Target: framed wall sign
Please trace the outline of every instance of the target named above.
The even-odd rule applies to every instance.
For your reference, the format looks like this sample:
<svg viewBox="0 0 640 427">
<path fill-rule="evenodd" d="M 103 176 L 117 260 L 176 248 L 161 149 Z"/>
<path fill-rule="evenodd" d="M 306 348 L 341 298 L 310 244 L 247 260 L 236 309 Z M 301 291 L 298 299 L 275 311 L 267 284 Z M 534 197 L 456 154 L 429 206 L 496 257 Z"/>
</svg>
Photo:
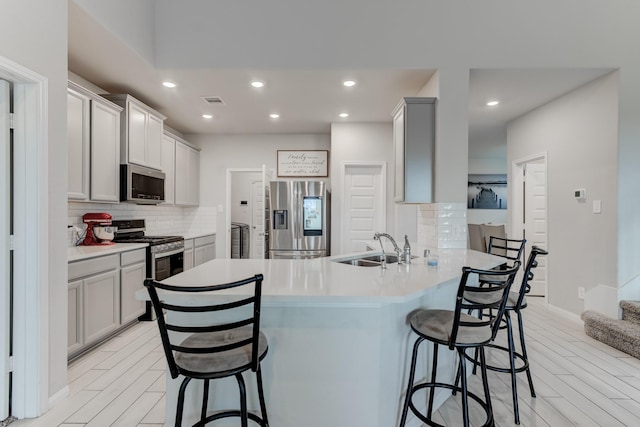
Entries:
<svg viewBox="0 0 640 427">
<path fill-rule="evenodd" d="M 289 150 L 277 150 L 277 173 L 278 177 L 328 177 L 328 150 L 303 150 L 299 151 Z"/>
</svg>

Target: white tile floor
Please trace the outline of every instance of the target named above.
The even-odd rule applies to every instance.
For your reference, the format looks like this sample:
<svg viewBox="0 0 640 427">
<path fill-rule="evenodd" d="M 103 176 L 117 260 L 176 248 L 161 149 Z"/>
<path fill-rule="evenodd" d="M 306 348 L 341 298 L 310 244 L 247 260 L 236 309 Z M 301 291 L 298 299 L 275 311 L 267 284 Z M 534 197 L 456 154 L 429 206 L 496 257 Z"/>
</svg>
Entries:
<svg viewBox="0 0 640 427">
<path fill-rule="evenodd" d="M 545 309 L 541 300 L 530 298 L 530 307 L 525 310 L 525 326 L 537 398 L 530 398 L 525 376 L 519 380 L 521 426 L 640 426 L 640 361 L 590 338 L 584 334 L 582 324 L 567 319 Z M 11 427 L 100 427 L 104 426 L 143 427 L 159 427 L 164 425 L 165 389 L 164 358 L 154 323 L 145 322 L 135 326 L 71 364 L 68 373 L 70 394 L 67 398 L 38 419 L 16 421 Z M 490 383 L 497 427 L 514 425 L 512 412 L 510 380 L 507 374 L 490 373 Z M 439 422 L 447 426 L 460 425 L 460 405 L 455 399 L 449 399 L 437 414 Z M 470 390 L 482 393 L 478 376 L 470 379 Z M 469 418 L 480 420 L 484 417 L 473 406 Z M 496 361 L 503 355 L 494 355 Z"/>
</svg>

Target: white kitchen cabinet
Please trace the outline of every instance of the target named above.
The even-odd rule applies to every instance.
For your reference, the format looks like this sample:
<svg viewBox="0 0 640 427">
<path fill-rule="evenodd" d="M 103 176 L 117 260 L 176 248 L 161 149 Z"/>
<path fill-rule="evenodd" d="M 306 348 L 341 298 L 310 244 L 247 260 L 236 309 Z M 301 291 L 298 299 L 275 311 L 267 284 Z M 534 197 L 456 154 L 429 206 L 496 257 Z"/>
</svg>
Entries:
<svg viewBox="0 0 640 427">
<path fill-rule="evenodd" d="M 110 103 L 100 102 L 92 100 L 91 107 L 91 181 L 90 185 L 91 191 L 90 199 L 94 201 L 113 202 L 119 202 L 119 170 L 120 148 L 120 109 Z"/>
<path fill-rule="evenodd" d="M 83 314 L 84 340 L 84 345 L 88 345 L 97 341 L 115 331 L 120 326 L 120 282 L 119 271 L 113 270 L 90 277 L 83 280 L 83 301 L 84 305 Z"/>
<path fill-rule="evenodd" d="M 435 120 L 436 98 L 410 97 L 402 100 L 393 111 L 394 167 L 394 201 L 406 203 L 430 203 L 434 201 L 433 193 L 434 181 L 435 149 Z"/>
<path fill-rule="evenodd" d="M 68 354 L 71 354 L 81 349 L 84 344 L 83 331 L 83 313 L 82 309 L 83 305 L 83 296 L 82 292 L 83 288 L 83 280 L 79 280 L 68 283 L 68 315 L 67 319 L 68 331 Z"/>
<path fill-rule="evenodd" d="M 185 239 L 184 242 L 183 266 L 184 271 L 188 270 L 194 267 L 194 239 Z"/>
<path fill-rule="evenodd" d="M 165 174 L 165 198 L 164 205 L 173 205 L 175 200 L 175 139 L 170 134 L 164 133 L 162 141 L 162 152 L 161 156 L 162 164 L 162 170 Z"/>
<path fill-rule="evenodd" d="M 176 139 L 175 150 L 175 205 L 196 206 L 199 204 L 199 171 L 200 155 L 199 150 Z"/>
<path fill-rule="evenodd" d="M 144 288 L 144 282 L 146 275 L 146 249 L 135 250 L 121 254 L 120 287 L 120 321 L 121 325 L 125 325 L 136 320 L 140 316 L 145 313 L 145 302 L 136 298 L 135 293 Z"/>
<path fill-rule="evenodd" d="M 145 312 L 145 303 L 135 298 L 135 293 L 144 287 L 144 281 L 146 274 L 146 248 L 108 255 L 68 263 L 68 357 L 72 358 L 101 342 L 126 325 L 134 321 Z"/>
<path fill-rule="evenodd" d="M 114 202 L 119 202 L 120 113 L 122 109 L 116 105 L 70 81 L 68 85 L 67 108 L 68 152 L 68 199 L 81 201 Z"/>
<path fill-rule="evenodd" d="M 131 103 L 125 104 L 128 114 L 123 115 L 127 122 L 124 126 L 128 126 L 128 133 L 121 136 L 127 138 L 127 144 L 121 148 L 129 150 L 124 154 L 129 156 L 122 163 L 132 163 L 140 165 L 146 165 L 146 131 L 148 123 L 148 113 L 142 107 L 132 101 Z"/>
<path fill-rule="evenodd" d="M 216 250 L 215 241 L 215 234 L 199 237 L 194 239 L 194 244 L 193 263 L 194 267 L 202 264 L 211 260 L 215 259 Z"/>
<path fill-rule="evenodd" d="M 89 200 L 89 183 L 90 177 L 89 173 L 90 161 L 90 97 L 84 93 L 73 89 L 70 86 L 67 93 L 67 133 L 68 137 L 67 141 L 68 151 L 68 199 L 73 200 Z"/>
<path fill-rule="evenodd" d="M 121 146 L 120 159 L 121 163 L 131 163 L 156 169 L 161 170 L 162 166 L 161 154 L 162 148 L 163 123 L 166 117 L 130 95 L 126 94 L 104 94 L 103 97 L 122 107 L 121 120 Z"/>
<path fill-rule="evenodd" d="M 161 155 L 162 149 L 163 127 L 164 116 L 160 116 L 150 113 L 149 116 L 146 153 L 146 158 L 147 166 L 159 169 L 163 168 L 162 167 Z"/>
</svg>

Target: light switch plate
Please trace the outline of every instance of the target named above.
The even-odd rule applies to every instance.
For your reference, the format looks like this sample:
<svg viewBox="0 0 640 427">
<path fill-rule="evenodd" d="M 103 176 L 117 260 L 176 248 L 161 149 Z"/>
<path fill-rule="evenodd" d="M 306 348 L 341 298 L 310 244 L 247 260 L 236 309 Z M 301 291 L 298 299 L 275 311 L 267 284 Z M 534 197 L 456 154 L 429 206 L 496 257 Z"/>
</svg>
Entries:
<svg viewBox="0 0 640 427">
<path fill-rule="evenodd" d="M 601 200 L 594 200 L 593 202 L 593 206 L 592 210 L 594 214 L 600 214 L 602 210 L 602 207 Z"/>
</svg>

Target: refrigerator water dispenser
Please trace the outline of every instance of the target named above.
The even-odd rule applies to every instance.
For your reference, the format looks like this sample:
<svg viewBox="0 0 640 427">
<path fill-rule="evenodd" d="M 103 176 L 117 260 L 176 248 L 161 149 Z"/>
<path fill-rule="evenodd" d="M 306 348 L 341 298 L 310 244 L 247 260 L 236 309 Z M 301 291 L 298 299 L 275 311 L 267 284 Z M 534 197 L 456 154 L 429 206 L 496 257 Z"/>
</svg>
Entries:
<svg viewBox="0 0 640 427">
<path fill-rule="evenodd" d="M 288 223 L 287 218 L 288 214 L 288 210 L 274 210 L 273 215 L 273 229 L 278 230 L 284 230 L 288 228 Z"/>
</svg>

